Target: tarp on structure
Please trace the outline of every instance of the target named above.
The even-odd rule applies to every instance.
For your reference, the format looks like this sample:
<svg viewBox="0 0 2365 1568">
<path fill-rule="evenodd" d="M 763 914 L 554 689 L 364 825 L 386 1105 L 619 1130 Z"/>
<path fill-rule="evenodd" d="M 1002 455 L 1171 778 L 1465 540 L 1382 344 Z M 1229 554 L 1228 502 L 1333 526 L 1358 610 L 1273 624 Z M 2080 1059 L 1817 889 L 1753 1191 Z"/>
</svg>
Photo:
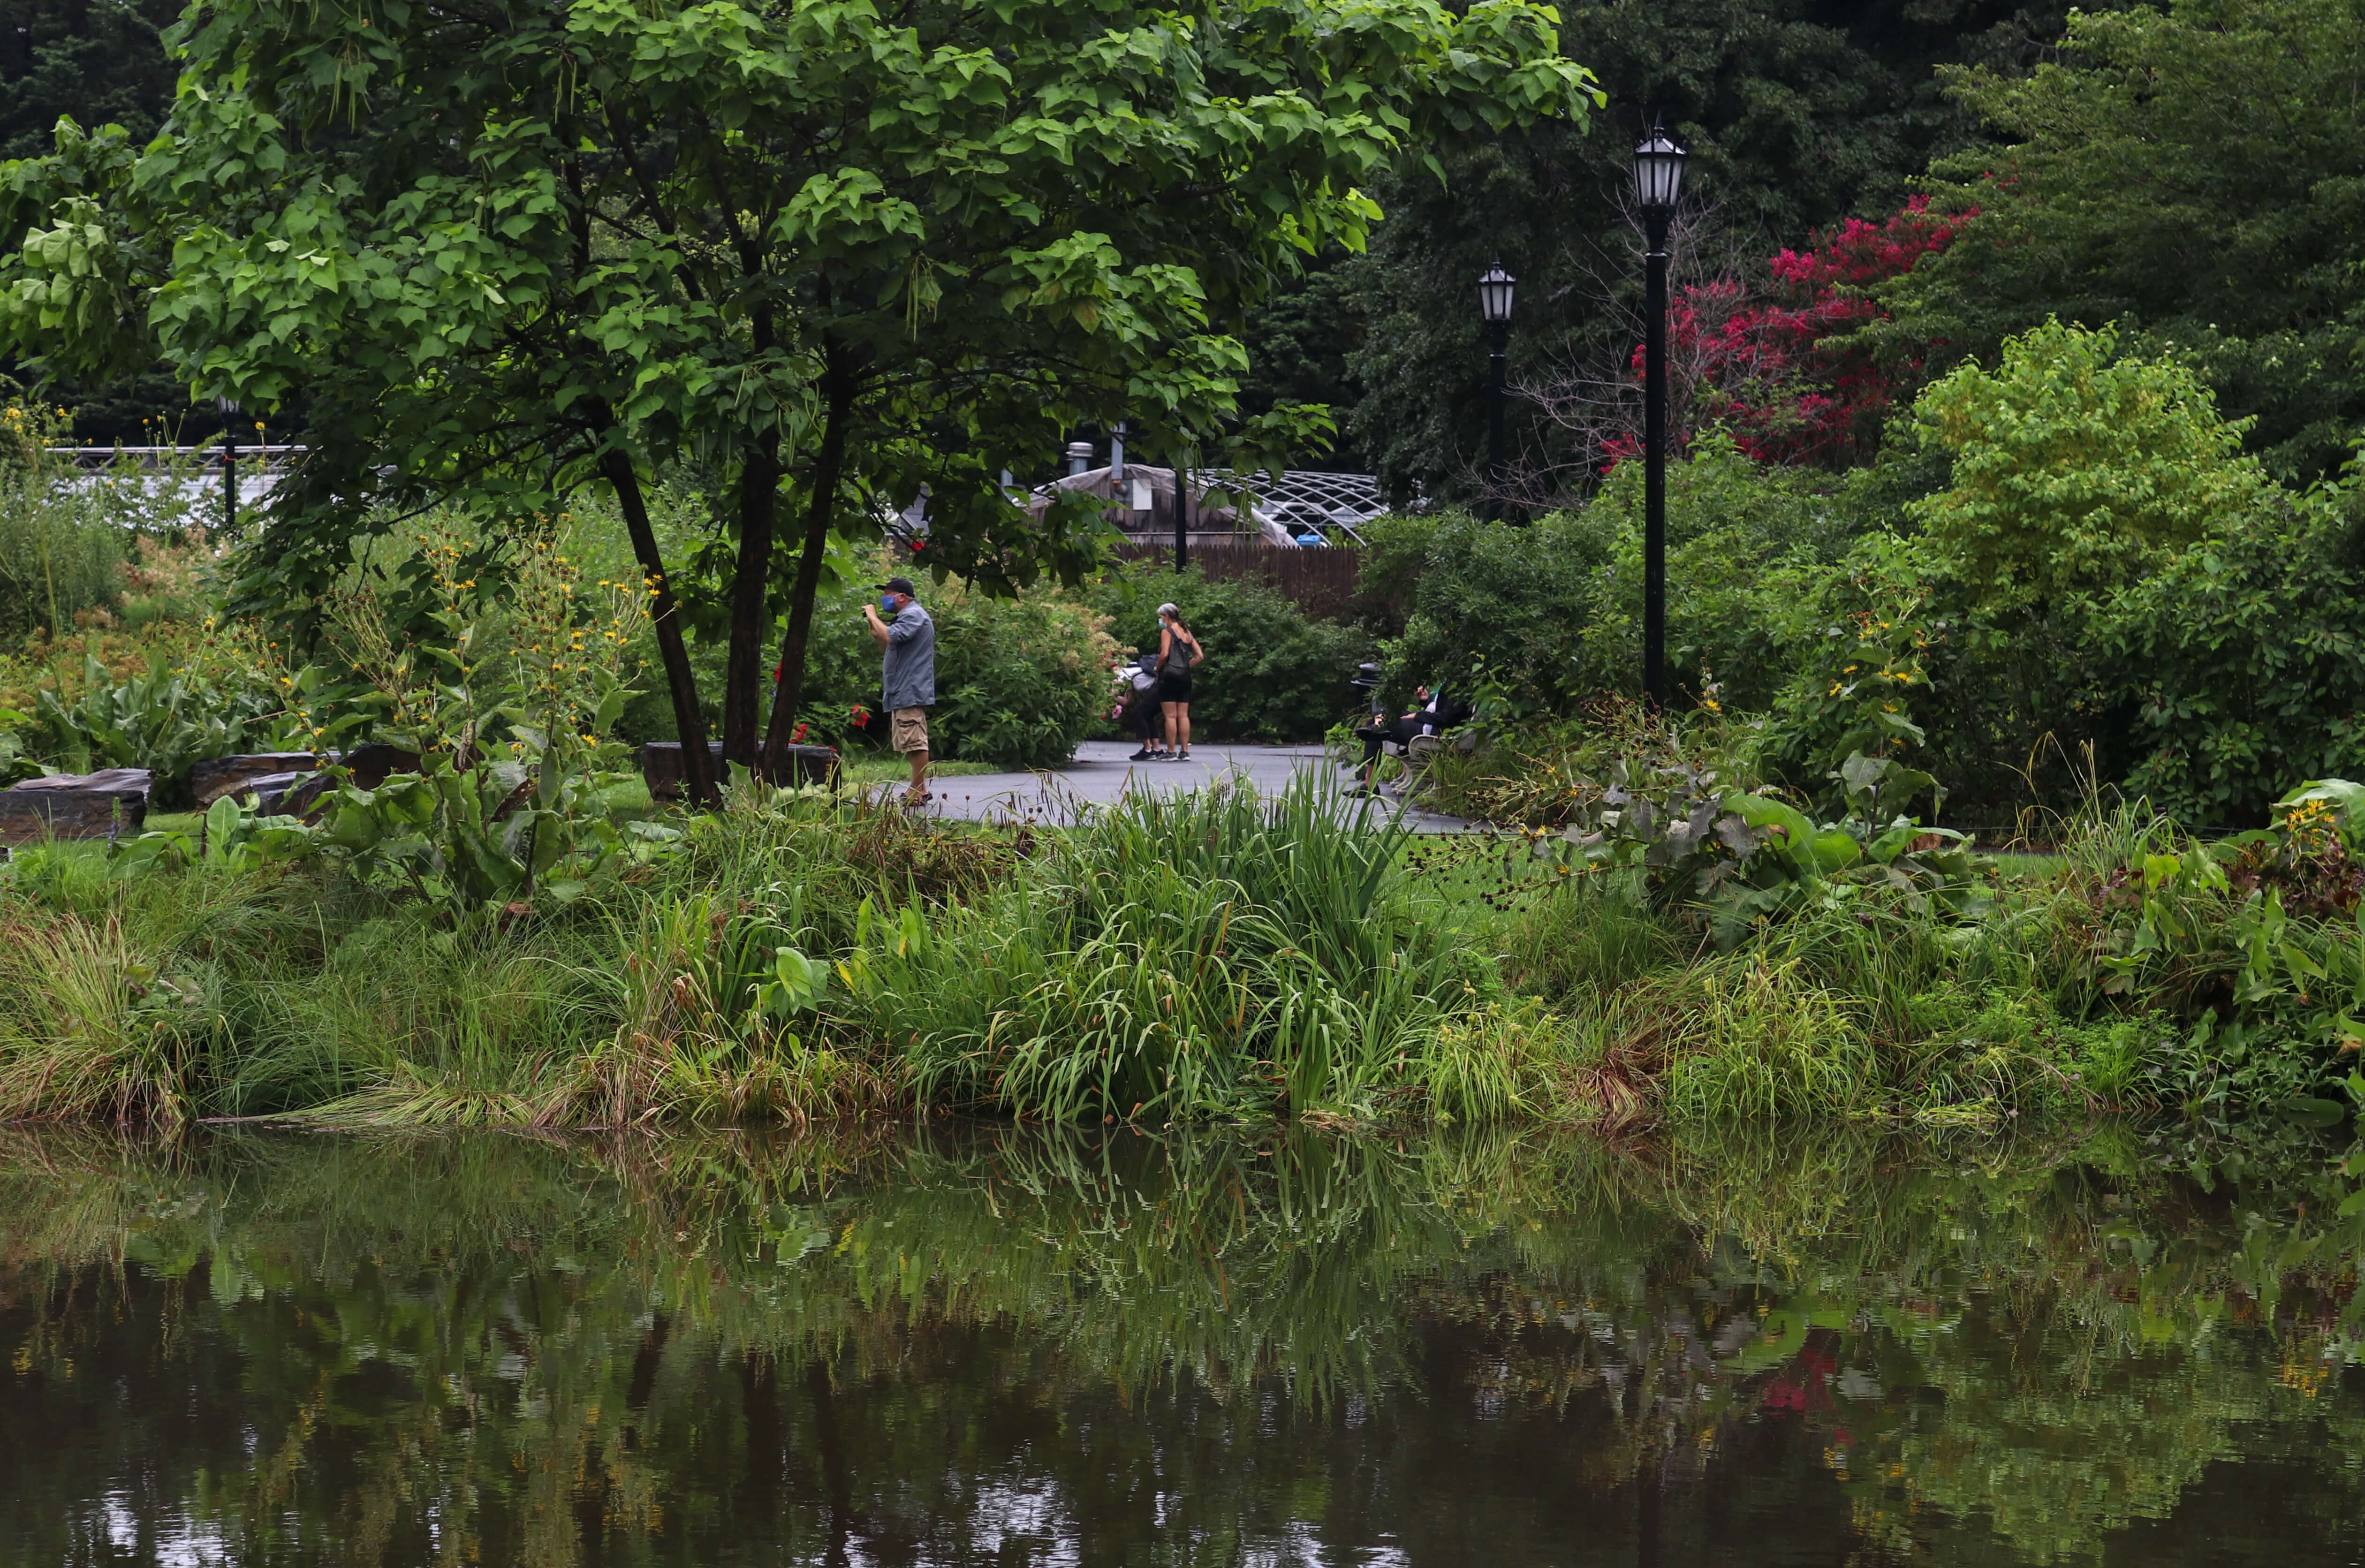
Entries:
<svg viewBox="0 0 2365 1568">
<path fill-rule="evenodd" d="M 1121 480 L 1106 466 L 1061 478 L 1033 492 L 1027 504 L 1030 514 L 1039 520 L 1056 492 L 1080 490 L 1109 502 L 1113 521 L 1128 532 L 1171 534 L 1175 521 L 1177 482 L 1173 469 L 1127 462 Z M 1187 526 L 1193 535 L 1242 535 L 1289 544 L 1287 537 L 1253 520 L 1244 529 L 1219 475 L 1194 473 L 1189 487 L 1193 505 Z M 1135 481 L 1147 481 L 1151 505 L 1147 510 L 1133 509 Z"/>
<path fill-rule="evenodd" d="M 1361 527 L 1389 510 L 1378 479 L 1372 475 L 1302 470 L 1240 476 L 1228 469 L 1206 468 L 1189 472 L 1194 506 L 1188 532 L 1209 542 L 1226 536 L 1294 548 L 1304 536 L 1315 536 L 1323 544 L 1361 545 Z M 1113 503 L 1113 518 L 1131 534 L 1172 534 L 1175 481 L 1172 469 L 1127 463 L 1121 481 L 1106 466 L 1060 479 L 1036 490 L 1028 505 L 1038 518 L 1049 497 L 1059 489 L 1081 489 Z M 1147 480 L 1152 504 L 1146 511 L 1130 506 L 1135 479 Z M 1416 496 L 1415 510 L 1427 504 Z"/>
</svg>

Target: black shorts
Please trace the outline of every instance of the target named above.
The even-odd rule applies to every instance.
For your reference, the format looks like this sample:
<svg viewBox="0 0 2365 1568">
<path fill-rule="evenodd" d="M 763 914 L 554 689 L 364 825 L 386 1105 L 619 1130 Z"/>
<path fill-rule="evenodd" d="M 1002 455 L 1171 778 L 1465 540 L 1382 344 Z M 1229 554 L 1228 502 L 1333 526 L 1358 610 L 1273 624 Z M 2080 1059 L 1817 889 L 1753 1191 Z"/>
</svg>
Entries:
<svg viewBox="0 0 2365 1568">
<path fill-rule="evenodd" d="M 1160 675 L 1157 690 L 1160 703 L 1188 703 L 1192 695 L 1192 678 L 1190 672 L 1186 670 L 1180 673 L 1165 673 Z"/>
</svg>

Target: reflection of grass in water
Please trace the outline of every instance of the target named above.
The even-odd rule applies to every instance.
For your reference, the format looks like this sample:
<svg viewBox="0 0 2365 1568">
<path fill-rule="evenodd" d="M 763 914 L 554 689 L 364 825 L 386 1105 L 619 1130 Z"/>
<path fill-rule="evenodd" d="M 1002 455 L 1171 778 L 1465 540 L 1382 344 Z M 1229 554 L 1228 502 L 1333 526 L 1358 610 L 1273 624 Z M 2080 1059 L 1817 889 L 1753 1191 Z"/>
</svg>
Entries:
<svg viewBox="0 0 2365 1568">
<path fill-rule="evenodd" d="M 547 1140 L 521 1137 L 230 1137 L 143 1144 L 104 1135 L 0 1131 L 0 1309 L 41 1318 L 33 1356 L 92 1355 L 89 1324 L 56 1308 L 62 1281 L 127 1260 L 185 1282 L 181 1305 L 265 1368 L 294 1353 L 330 1357 L 319 1380 L 293 1365 L 240 1397 L 328 1400 L 309 1421 L 433 1450 L 464 1394 L 493 1441 L 387 1477 L 421 1495 L 451 1495 L 453 1465 L 482 1464 L 487 1496 L 505 1492 L 512 1452 L 532 1474 L 610 1473 L 618 1488 L 697 1487 L 692 1443 L 729 1442 L 756 1386 L 818 1363 L 841 1389 L 900 1390 L 916 1430 L 963 1378 L 1037 1391 L 1115 1385 L 1143 1400 L 1212 1397 L 1231 1421 L 1258 1421 L 1256 1391 L 1285 1390 L 1315 1409 L 1407 1386 L 1556 1410 L 1614 1373 L 1625 1393 L 1577 1468 L 1604 1484 L 1648 1464 L 1693 1466 L 1777 1383 L 1819 1357 L 1883 1387 L 1944 1389 L 1945 1405 L 1850 1404 L 1848 1473 L 1868 1529 L 1914 1531 L 1895 1494 L 1993 1518 L 2031 1556 L 2082 1552 L 2110 1519 L 2159 1515 L 2247 1421 L 2253 1445 L 2295 1444 L 2300 1416 L 2336 1415 L 2335 1441 L 2360 1441 L 2357 1418 L 2284 1386 L 2227 1331 L 2249 1309 L 2292 1356 L 2365 1334 L 2357 1301 L 2338 1295 L 2365 1222 L 2328 1220 L 2339 1188 L 2297 1134 L 2218 1149 L 2113 1125 L 2049 1143 L 1953 1137 L 1935 1145 L 1855 1132 L 1615 1145 L 1488 1129 L 1397 1140 L 1265 1130 L 1190 1137 L 1048 1135 L 937 1123 L 907 1132 Z M 346 1374 L 398 1352 L 415 1394 L 401 1412 L 340 1408 Z M 1484 1334 L 1496 1353 L 1456 1365 L 1411 1359 L 1415 1334 Z M 334 1347 L 290 1339 L 274 1293 L 340 1327 Z M 678 1390 L 662 1418 L 639 1384 Z"/>
</svg>

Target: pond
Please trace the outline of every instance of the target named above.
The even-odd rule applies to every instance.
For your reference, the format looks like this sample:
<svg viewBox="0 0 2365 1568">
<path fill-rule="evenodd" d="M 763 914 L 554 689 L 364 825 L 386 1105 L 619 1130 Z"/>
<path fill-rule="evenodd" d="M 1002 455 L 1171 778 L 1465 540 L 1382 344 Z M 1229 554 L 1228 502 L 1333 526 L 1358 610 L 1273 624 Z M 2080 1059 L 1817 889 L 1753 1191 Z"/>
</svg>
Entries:
<svg viewBox="0 0 2365 1568">
<path fill-rule="evenodd" d="M 1284 1132 L 1069 1135 L 942 1124 L 842 1137 L 371 1136 L 238 1130 L 158 1143 L 76 1130 L 0 1132 L 0 1564 L 1110 1563 L 2353 1563 L 2365 1559 L 2365 1316 L 2355 1289 L 2365 1213 L 2344 1218 L 2333 1148 L 2296 1127 L 2236 1142 L 2111 1125 L 2047 1141 L 1929 1142 L 1835 1133 L 1758 1142 L 1610 1145 L 1545 1133 L 1440 1132 L 1405 1139 Z"/>
</svg>

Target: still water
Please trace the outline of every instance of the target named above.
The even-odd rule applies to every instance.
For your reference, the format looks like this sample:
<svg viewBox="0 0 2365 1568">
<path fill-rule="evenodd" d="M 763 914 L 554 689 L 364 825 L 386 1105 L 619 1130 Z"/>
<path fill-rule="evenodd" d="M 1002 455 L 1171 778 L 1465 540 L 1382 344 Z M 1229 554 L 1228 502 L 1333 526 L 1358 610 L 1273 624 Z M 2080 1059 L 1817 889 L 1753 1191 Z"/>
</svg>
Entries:
<svg viewBox="0 0 2365 1568">
<path fill-rule="evenodd" d="M 157 1144 L 84 1132 L 0 1131 L 0 1564 L 1396 1564 L 2354 1563 L 2365 1560 L 2365 1306 L 2355 1292 L 2365 1226 L 2320 1142 L 2295 1129 L 2230 1144 L 2109 1126 L 2043 1144 L 1816 1137 L 1731 1146 L 1605 1146 L 1563 1136 L 1052 1135 L 973 1127 L 799 1140 L 728 1135 L 635 1139 L 239 1133 Z"/>
</svg>

